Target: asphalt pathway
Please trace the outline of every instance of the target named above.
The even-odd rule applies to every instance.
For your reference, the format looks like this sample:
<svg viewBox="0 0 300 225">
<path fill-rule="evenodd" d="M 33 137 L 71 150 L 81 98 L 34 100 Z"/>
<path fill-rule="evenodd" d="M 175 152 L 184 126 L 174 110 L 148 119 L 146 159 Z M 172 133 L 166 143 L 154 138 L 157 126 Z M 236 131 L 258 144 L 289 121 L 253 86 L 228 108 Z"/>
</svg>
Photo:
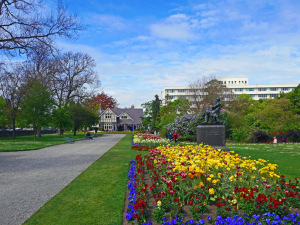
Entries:
<svg viewBox="0 0 300 225">
<path fill-rule="evenodd" d="M 86 140 L 78 141 L 73 144 L 68 143 L 64 144 L 31 151 L 7 152 L 0 152 L 0 225 L 18 225 L 24 222 L 49 200 L 59 192 L 101 156 L 122 139 L 126 135 L 120 134 L 106 134 L 91 140 Z"/>
</svg>

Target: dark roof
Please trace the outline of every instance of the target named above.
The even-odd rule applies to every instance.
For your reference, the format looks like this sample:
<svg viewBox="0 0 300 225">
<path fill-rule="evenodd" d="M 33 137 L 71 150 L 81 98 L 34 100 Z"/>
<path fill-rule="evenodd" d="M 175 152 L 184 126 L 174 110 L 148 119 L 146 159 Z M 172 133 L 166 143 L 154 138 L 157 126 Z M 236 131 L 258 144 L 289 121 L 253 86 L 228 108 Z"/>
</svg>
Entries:
<svg viewBox="0 0 300 225">
<path fill-rule="evenodd" d="M 123 112 L 127 113 L 133 120 L 135 125 L 136 124 L 140 124 L 143 117 L 143 109 L 141 108 L 123 108 L 125 109 L 117 108 L 111 108 L 112 111 L 118 116 L 120 116 Z M 104 112 L 103 110 L 100 114 L 98 111 L 98 115 L 101 116 Z"/>
</svg>

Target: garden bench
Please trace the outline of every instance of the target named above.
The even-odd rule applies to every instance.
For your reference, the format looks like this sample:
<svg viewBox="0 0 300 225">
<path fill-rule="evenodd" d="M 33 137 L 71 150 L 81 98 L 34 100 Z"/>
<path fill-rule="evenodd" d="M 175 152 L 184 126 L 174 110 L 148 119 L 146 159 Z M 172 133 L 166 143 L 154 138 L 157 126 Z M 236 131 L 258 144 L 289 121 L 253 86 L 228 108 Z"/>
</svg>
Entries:
<svg viewBox="0 0 300 225">
<path fill-rule="evenodd" d="M 71 138 L 67 137 L 64 137 L 65 141 L 69 143 L 74 143 L 75 140 Z"/>
</svg>

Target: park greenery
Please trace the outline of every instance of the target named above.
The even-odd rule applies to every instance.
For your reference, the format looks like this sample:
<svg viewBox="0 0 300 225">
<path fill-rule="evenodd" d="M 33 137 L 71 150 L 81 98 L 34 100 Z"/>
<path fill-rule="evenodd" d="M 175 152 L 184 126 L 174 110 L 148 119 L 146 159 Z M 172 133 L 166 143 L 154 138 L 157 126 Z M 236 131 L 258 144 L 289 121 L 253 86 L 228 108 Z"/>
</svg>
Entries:
<svg viewBox="0 0 300 225">
<path fill-rule="evenodd" d="M 226 135 L 227 139 L 237 142 L 268 142 L 272 140 L 273 136 L 277 136 L 278 140 L 282 142 L 291 141 L 300 141 L 300 84 L 292 91 L 285 94 L 283 93 L 273 99 L 269 99 L 253 100 L 249 95 L 243 94 L 226 102 L 222 102 L 223 107 L 220 116 L 220 120 L 226 127 Z M 153 104 L 157 99 L 143 104 L 145 111 L 143 125 L 146 127 L 150 127 L 154 130 L 158 130 L 163 135 L 177 130 L 182 138 L 190 141 L 195 139 L 197 125 L 202 122 L 199 118 L 202 111 L 212 106 L 207 107 L 207 99 L 204 97 L 202 104 L 197 103 L 195 112 L 195 106 L 191 107 L 192 103 L 188 99 L 182 98 L 175 99 L 177 100 L 167 102 L 165 106 L 160 107 L 159 113 L 155 112 L 155 117 L 153 117 Z M 207 84 L 213 89 L 220 91 L 220 83 L 211 81 Z M 212 88 L 212 85 L 217 85 L 219 88 Z M 151 124 L 156 124 L 152 128 Z M 196 111 L 200 111 L 197 115 Z M 212 99 L 210 100 L 214 103 Z"/>
<path fill-rule="evenodd" d="M 65 188 L 42 207 L 29 219 L 24 224 L 55 224 L 59 223 L 68 224 L 73 224 L 79 222 L 86 224 L 123 224 L 122 215 L 124 208 L 124 202 L 127 185 L 126 179 L 128 172 L 129 162 L 133 160 L 138 155 L 146 155 L 147 151 L 142 152 L 134 149 L 130 149 L 132 140 L 132 135 L 127 135 L 116 145 L 105 154 L 74 180 Z M 294 144 L 278 145 L 278 151 L 272 151 L 272 145 L 268 144 L 228 144 L 227 146 L 241 156 L 247 156 L 251 155 L 253 159 L 257 159 L 262 158 L 278 165 L 277 172 L 285 175 L 287 179 L 292 179 L 300 173 L 294 169 L 298 168 L 299 154 L 293 154 L 299 150 L 299 144 Z M 284 157 L 279 157 L 279 155 L 284 155 Z M 12 142 L 14 140 L 7 140 Z"/>
<path fill-rule="evenodd" d="M 74 130 L 74 136 L 79 129 L 95 126 L 97 119 L 97 110 L 102 103 L 116 105 L 116 100 L 105 94 L 95 96 L 96 90 L 99 86 L 98 76 L 95 70 L 96 66 L 94 59 L 86 53 L 69 51 L 65 52 L 57 48 L 55 41 L 59 38 L 75 39 L 85 28 L 75 15 L 70 14 L 62 1 L 57 1 L 57 11 L 45 12 L 45 2 L 28 0 L 16 1 L 3 0 L 0 5 L 0 18 L 3 22 L 0 26 L 2 31 L 0 41 L 0 122 L 1 130 L 12 129 L 12 139 L 16 137 L 16 128 L 30 128 L 34 130 L 34 139 L 41 136 L 41 129 L 46 128 L 58 129 L 61 136 L 65 130 Z M 91 108 L 88 100 L 97 98 L 97 102 Z"/>
</svg>

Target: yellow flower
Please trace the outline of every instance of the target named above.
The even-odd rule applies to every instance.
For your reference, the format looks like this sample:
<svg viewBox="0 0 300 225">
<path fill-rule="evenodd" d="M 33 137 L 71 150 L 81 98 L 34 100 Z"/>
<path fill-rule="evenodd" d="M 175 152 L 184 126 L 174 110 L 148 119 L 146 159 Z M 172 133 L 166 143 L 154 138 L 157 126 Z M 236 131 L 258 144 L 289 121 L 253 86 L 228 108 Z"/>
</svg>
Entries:
<svg viewBox="0 0 300 225">
<path fill-rule="evenodd" d="M 158 207 L 160 207 L 162 203 L 160 202 L 162 201 L 158 201 L 157 204 Z"/>
<path fill-rule="evenodd" d="M 209 189 L 209 194 L 212 195 L 216 194 L 215 193 L 214 189 L 212 188 Z"/>
</svg>

